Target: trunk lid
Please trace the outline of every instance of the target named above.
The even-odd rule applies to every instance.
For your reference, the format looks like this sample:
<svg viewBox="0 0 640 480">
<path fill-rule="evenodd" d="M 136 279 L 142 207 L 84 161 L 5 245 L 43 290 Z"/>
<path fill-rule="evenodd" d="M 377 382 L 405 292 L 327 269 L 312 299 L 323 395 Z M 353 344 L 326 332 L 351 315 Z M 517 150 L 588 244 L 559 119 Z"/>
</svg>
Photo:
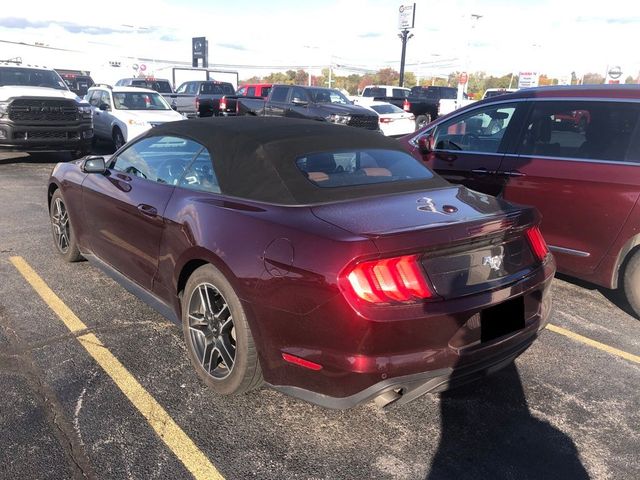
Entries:
<svg viewBox="0 0 640 480">
<path fill-rule="evenodd" d="M 539 217 L 533 208 L 516 207 L 502 200 L 457 186 L 442 189 L 408 193 L 316 206 L 312 207 L 313 213 L 321 219 L 355 234 L 371 238 L 383 257 L 406 253 L 422 253 L 421 262 L 437 294 L 446 299 L 502 286 L 525 276 L 537 267 L 538 263 L 522 230 L 537 223 Z"/>
</svg>

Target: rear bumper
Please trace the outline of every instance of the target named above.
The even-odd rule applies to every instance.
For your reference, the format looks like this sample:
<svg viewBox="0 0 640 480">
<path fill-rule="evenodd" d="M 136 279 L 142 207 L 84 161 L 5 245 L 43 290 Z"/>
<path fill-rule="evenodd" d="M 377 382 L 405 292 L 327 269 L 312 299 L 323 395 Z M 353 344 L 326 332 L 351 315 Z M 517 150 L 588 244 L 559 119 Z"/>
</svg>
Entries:
<svg viewBox="0 0 640 480">
<path fill-rule="evenodd" d="M 348 408 L 394 390 L 402 390 L 398 403 L 406 403 L 425 393 L 438 391 L 477 379 L 508 364 L 528 347 L 547 324 L 551 309 L 550 287 L 555 271 L 554 259 L 549 255 L 546 262 L 529 275 L 507 286 L 454 299 L 418 305 L 416 315 L 398 311 L 396 317 L 382 320 L 371 320 L 354 313 L 340 296 L 318 309 L 303 315 L 296 315 L 278 310 L 259 309 L 257 303 L 249 306 L 257 333 L 254 337 L 257 341 L 265 381 L 278 390 L 329 408 Z M 490 307 L 521 299 L 524 306 L 524 317 L 520 316 L 519 325 L 506 333 L 483 340 L 481 313 Z M 285 362 L 282 356 L 283 352 L 321 365 L 321 369 L 315 371 Z M 265 287 L 263 294 L 268 297 L 276 294 L 283 285 L 274 283 L 274 290 Z M 516 321 L 506 315 L 506 323 Z"/>
<path fill-rule="evenodd" d="M 538 334 L 533 334 L 520 344 L 494 356 L 461 368 L 444 368 L 390 379 L 379 382 L 355 394 L 345 397 L 334 397 L 292 386 L 285 386 L 269 385 L 273 388 L 281 392 L 326 408 L 337 409 L 347 409 L 391 393 L 392 395 L 382 401 L 384 407 L 393 403 L 399 405 L 408 403 L 426 394 L 441 392 L 479 380 L 509 365 L 533 343 Z"/>
<path fill-rule="evenodd" d="M 0 149 L 15 151 L 68 151 L 89 150 L 94 133 L 92 123 L 86 123 L 71 125 L 56 126 L 40 125 L 35 126 L 10 123 L 0 123 Z"/>
</svg>

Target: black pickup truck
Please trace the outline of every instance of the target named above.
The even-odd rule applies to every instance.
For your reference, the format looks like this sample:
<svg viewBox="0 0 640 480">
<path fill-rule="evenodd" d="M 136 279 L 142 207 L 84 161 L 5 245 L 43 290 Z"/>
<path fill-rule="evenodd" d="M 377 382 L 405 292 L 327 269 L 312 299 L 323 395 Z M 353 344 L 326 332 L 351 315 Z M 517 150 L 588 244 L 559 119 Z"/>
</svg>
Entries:
<svg viewBox="0 0 640 480">
<path fill-rule="evenodd" d="M 237 98 L 237 115 L 275 116 L 326 121 L 338 124 L 363 128 L 371 130 L 379 130 L 379 122 L 378 115 L 372 110 L 355 105 L 338 90 L 328 88 L 285 85 L 274 85 L 271 90 L 266 100 L 251 98 Z"/>
<path fill-rule="evenodd" d="M 383 101 L 393 104 L 414 115 L 416 119 L 416 126 L 418 130 L 437 118 L 439 114 L 439 104 L 441 99 L 455 99 L 457 96 L 457 89 L 452 87 L 428 86 L 417 86 L 411 88 L 411 92 L 408 96 L 394 97 L 382 97 L 376 96 L 373 100 Z"/>
<path fill-rule="evenodd" d="M 236 109 L 234 104 L 227 104 L 225 96 L 233 96 L 235 92 L 233 85 L 227 82 L 211 81 L 186 81 L 177 88 L 176 93 L 164 95 L 165 99 L 179 112 L 184 114 L 188 117 L 202 117 L 235 115 Z"/>
</svg>

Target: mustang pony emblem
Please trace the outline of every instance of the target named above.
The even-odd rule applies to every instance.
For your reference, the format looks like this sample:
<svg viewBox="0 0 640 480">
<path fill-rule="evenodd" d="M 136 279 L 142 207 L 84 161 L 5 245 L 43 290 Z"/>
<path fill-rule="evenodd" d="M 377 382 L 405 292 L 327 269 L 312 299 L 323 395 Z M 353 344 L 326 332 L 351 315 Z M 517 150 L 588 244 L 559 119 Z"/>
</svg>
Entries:
<svg viewBox="0 0 640 480">
<path fill-rule="evenodd" d="M 493 270 L 498 271 L 500 268 L 502 264 L 503 260 L 503 255 L 498 255 L 494 256 L 487 256 L 483 257 L 482 264 L 484 266 L 488 266 Z"/>
</svg>

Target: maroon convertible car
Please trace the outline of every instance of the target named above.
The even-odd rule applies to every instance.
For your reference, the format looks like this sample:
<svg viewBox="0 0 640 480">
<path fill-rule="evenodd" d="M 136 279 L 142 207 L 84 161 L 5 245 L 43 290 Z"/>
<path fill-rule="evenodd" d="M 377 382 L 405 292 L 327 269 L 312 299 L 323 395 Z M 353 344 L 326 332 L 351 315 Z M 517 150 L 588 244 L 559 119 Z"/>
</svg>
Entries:
<svg viewBox="0 0 640 480">
<path fill-rule="evenodd" d="M 399 144 L 376 133 L 311 121 L 264 118 L 195 119 L 158 126 L 108 157 L 94 157 L 56 166 L 50 178 L 48 196 L 53 233 L 58 251 L 67 262 L 86 257 L 167 316 L 181 321 L 189 357 L 200 377 L 218 394 L 236 394 L 266 383 L 276 389 L 326 407 L 347 408 L 374 398 L 379 405 L 408 402 L 422 395 L 477 379 L 508 364 L 531 344 L 547 320 L 550 308 L 549 286 L 556 268 L 538 229 L 539 217 L 534 209 L 518 207 L 446 182 L 403 150 Z"/>
</svg>

